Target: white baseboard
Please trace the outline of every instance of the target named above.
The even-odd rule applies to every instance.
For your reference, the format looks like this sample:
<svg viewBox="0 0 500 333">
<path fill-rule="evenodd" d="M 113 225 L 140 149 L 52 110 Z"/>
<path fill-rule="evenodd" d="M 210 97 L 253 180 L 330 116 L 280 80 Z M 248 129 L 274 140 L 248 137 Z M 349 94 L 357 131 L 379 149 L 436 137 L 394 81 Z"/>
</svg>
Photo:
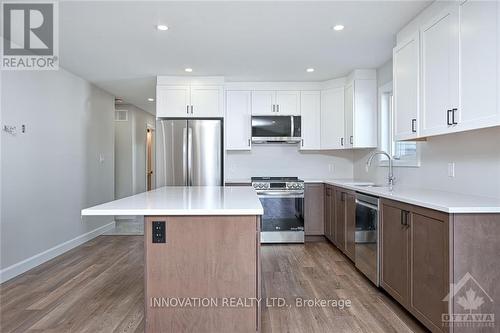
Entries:
<svg viewBox="0 0 500 333">
<path fill-rule="evenodd" d="M 58 256 L 90 240 L 98 236 L 115 227 L 115 223 L 114 221 L 103 226 L 97 228 L 53 247 L 49 249 L 17 263 L 5 268 L 5 269 L 0 270 L 0 283 L 7 281 L 33 268 Z"/>
</svg>

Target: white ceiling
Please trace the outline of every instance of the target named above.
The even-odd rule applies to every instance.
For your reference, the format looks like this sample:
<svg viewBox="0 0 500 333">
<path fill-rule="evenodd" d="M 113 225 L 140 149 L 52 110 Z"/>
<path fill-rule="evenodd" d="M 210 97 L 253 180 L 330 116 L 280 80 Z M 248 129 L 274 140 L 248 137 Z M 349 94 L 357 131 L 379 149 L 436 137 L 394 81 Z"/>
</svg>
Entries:
<svg viewBox="0 0 500 333">
<path fill-rule="evenodd" d="M 396 32 L 428 5 L 430 1 L 396 1 L 264 2 L 260 1 L 248 2 L 235 1 L 217 2 L 171 2 L 115 1 L 104 2 L 71 1 L 60 3 L 60 65 L 115 95 L 152 113 L 155 108 L 153 103 L 147 101 L 147 97 L 155 97 L 155 75 L 221 75 L 232 81 L 318 81 L 342 76 L 355 68 L 376 68 L 391 58 Z M 340 32 L 332 31 L 331 26 L 342 23 L 346 28 Z M 156 31 L 156 24 L 167 24 L 169 31 Z M 315 67 L 315 73 L 305 73 L 307 67 Z M 192 67 L 194 71 L 190 74 L 184 72 L 185 67 Z"/>
</svg>

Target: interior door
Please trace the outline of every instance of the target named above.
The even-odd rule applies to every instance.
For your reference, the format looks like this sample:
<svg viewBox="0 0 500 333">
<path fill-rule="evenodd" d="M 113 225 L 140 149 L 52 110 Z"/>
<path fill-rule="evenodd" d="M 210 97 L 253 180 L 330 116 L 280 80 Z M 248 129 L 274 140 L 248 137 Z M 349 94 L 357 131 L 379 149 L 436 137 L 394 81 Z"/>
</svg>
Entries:
<svg viewBox="0 0 500 333">
<path fill-rule="evenodd" d="M 223 116 L 223 89 L 218 86 L 191 86 L 191 101 L 192 109 L 190 115 L 199 118 L 218 118 Z"/>
<path fill-rule="evenodd" d="M 454 108 L 458 108 L 458 101 L 459 83 L 458 79 L 459 67 L 459 39 L 458 28 L 459 24 L 458 5 L 450 5 L 440 14 L 423 27 L 421 31 L 422 43 L 422 69 L 423 91 L 422 105 L 421 134 L 422 136 L 446 133 L 449 127 L 453 126 L 448 118 L 449 110 Z"/>
<path fill-rule="evenodd" d="M 222 120 L 188 120 L 187 146 L 188 154 L 187 160 L 188 168 L 188 184 L 191 186 L 222 186 L 222 162 L 222 148 L 223 144 L 222 137 Z"/>
<path fill-rule="evenodd" d="M 394 136 L 395 140 L 405 140 L 417 137 L 418 133 L 418 124 L 419 94 L 420 60 L 419 52 L 420 48 L 419 43 L 420 38 L 418 32 L 408 40 L 395 47 L 393 51 L 393 57 L 394 61 L 393 74 L 394 89 L 393 93 L 394 99 Z"/>
<path fill-rule="evenodd" d="M 159 120 L 156 126 L 156 187 L 167 186 L 183 186 L 187 185 L 187 120 Z"/>
<path fill-rule="evenodd" d="M 275 91 L 252 91 L 252 115 L 277 115 L 275 104 L 276 103 L 275 98 Z"/>
<path fill-rule="evenodd" d="M 171 117 L 169 118 L 180 117 L 185 118 L 189 116 L 190 94 L 190 86 L 157 86 L 157 102 L 156 107 L 157 117 Z"/>
<path fill-rule="evenodd" d="M 276 108 L 276 112 L 281 115 L 297 115 L 297 116 L 301 114 L 300 105 L 300 91 L 276 91 L 276 102 L 277 106 Z"/>
</svg>

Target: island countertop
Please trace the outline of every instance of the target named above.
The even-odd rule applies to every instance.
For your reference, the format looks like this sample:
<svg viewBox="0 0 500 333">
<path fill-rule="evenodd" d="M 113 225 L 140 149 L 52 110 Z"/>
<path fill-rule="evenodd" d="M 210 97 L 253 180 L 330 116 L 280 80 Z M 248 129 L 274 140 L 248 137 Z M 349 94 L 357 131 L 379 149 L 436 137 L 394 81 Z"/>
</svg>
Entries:
<svg viewBox="0 0 500 333">
<path fill-rule="evenodd" d="M 84 209 L 80 212 L 82 216 L 94 216 L 117 215 L 123 216 L 132 215 L 146 216 L 197 215 L 263 215 L 263 209 L 255 191 L 252 187 L 237 186 L 233 187 L 211 186 L 196 186 L 192 187 L 178 186 L 167 186 L 121 199 Z"/>
</svg>

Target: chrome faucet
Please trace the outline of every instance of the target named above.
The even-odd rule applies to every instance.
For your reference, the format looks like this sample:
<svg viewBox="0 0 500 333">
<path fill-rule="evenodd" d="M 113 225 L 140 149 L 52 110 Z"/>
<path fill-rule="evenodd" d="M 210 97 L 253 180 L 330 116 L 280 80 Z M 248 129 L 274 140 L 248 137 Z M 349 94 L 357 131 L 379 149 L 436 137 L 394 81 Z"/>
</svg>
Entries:
<svg viewBox="0 0 500 333">
<path fill-rule="evenodd" d="M 384 155 L 388 158 L 389 164 L 389 169 L 388 180 L 389 190 L 392 191 L 394 186 L 395 178 L 393 172 L 393 158 L 387 153 L 383 151 L 377 150 L 370 155 L 370 156 L 367 161 L 366 166 L 366 170 L 368 173 L 368 170 L 371 165 L 373 158 L 377 155 Z"/>
</svg>

